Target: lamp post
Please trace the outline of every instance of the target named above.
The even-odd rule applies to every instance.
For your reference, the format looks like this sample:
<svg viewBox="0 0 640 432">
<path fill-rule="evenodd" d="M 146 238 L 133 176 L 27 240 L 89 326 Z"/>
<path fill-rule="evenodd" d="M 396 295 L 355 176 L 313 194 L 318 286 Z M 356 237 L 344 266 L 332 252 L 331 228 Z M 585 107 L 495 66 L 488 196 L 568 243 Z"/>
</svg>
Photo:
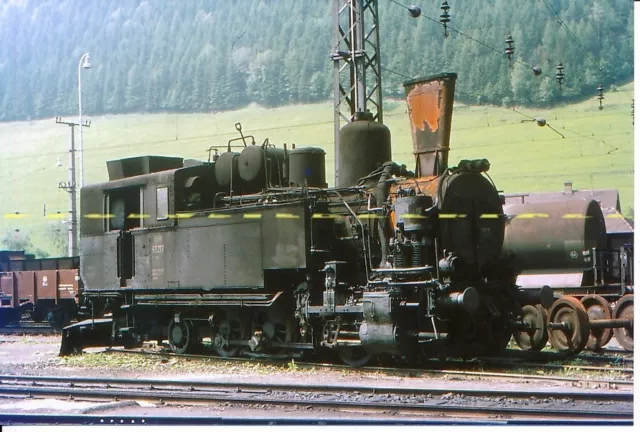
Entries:
<svg viewBox="0 0 640 432">
<path fill-rule="evenodd" d="M 79 113 L 78 124 L 81 125 L 83 124 L 82 119 L 82 99 L 81 76 L 81 69 L 88 69 L 92 68 L 89 53 L 85 53 L 80 59 L 78 65 L 78 99 Z M 84 187 L 84 174 L 83 153 L 84 149 L 83 142 L 83 128 L 84 127 L 80 126 L 79 131 L 79 150 L 80 172 L 80 187 Z"/>
</svg>

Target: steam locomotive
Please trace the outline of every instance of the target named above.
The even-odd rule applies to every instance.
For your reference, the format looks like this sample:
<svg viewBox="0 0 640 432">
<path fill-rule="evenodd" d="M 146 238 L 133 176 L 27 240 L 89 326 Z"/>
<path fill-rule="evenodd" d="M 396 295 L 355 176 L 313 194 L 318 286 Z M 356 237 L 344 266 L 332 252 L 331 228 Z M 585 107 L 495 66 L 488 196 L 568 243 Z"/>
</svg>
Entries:
<svg viewBox="0 0 640 432">
<path fill-rule="evenodd" d="M 416 165 L 415 173 L 391 161 L 390 130 L 363 112 L 340 130 L 336 187 L 326 187 L 324 151 L 313 147 L 277 148 L 266 140 L 260 145 L 237 124 L 240 137 L 229 142 L 221 154 L 212 147 L 208 162 L 151 156 L 108 162 L 109 182 L 84 187 L 81 192 L 81 275 L 84 286 L 81 309 L 91 318 L 64 328 L 61 355 L 77 352 L 87 346 L 119 345 L 136 346 L 147 340 L 166 340 L 176 354 L 194 351 L 206 340 L 220 356 L 246 355 L 256 357 L 289 356 L 321 351 L 337 353 L 347 365 L 362 366 L 378 353 L 412 358 L 439 355 L 496 355 L 506 347 L 513 331 L 532 331 L 531 323 L 523 321 L 523 305 L 549 305 L 551 292 L 544 289 L 529 291 L 516 289 L 514 269 L 500 254 L 505 233 L 503 199 L 487 174 L 488 160 L 465 160 L 448 168 L 449 139 L 456 74 L 449 73 L 405 83 Z"/>
</svg>

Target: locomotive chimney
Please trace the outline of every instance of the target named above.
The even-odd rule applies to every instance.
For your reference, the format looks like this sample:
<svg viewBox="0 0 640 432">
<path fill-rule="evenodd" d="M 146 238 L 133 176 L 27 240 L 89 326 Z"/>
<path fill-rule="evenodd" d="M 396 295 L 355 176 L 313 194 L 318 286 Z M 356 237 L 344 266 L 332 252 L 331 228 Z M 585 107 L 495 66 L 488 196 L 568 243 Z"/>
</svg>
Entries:
<svg viewBox="0 0 640 432">
<path fill-rule="evenodd" d="M 405 91 L 409 113 L 413 144 L 413 151 L 416 162 L 416 176 L 420 177 L 424 176 L 441 175 L 447 169 L 455 84 L 457 73 L 446 73 L 430 77 L 413 80 L 404 83 Z"/>
</svg>

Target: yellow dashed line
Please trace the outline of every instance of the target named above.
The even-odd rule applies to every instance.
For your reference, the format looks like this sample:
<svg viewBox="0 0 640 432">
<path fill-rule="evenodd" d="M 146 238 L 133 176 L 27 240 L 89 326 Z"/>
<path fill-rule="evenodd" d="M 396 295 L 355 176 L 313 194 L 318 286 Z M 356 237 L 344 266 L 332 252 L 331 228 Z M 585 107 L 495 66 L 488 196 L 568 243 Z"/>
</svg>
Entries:
<svg viewBox="0 0 640 432">
<path fill-rule="evenodd" d="M 248 213 L 250 214 L 245 214 L 242 216 L 246 219 L 260 219 L 262 216 L 262 214 L 258 213 Z"/>
<path fill-rule="evenodd" d="M 482 214 L 480 217 L 480 219 L 497 219 L 501 216 L 498 214 Z"/>
<path fill-rule="evenodd" d="M 8 214 L 4 214 L 4 218 L 7 219 L 21 219 L 26 218 L 31 216 L 27 214 L 23 214 L 7 213 Z"/>
<path fill-rule="evenodd" d="M 133 214 L 133 213 L 127 216 L 128 219 L 132 219 L 149 218 L 150 216 L 151 215 L 143 214 Z"/>
<path fill-rule="evenodd" d="M 549 214 L 541 213 L 522 213 L 524 214 L 517 215 L 516 218 L 524 219 L 533 218 L 548 218 L 549 216 Z"/>
<path fill-rule="evenodd" d="M 292 214 L 288 213 L 276 213 L 276 219 L 298 219 L 301 218 L 297 215 Z"/>
<path fill-rule="evenodd" d="M 108 219 L 113 218 L 116 216 L 112 214 L 98 214 L 94 213 L 92 214 L 88 214 L 84 215 L 84 218 L 91 219 Z"/>
<path fill-rule="evenodd" d="M 404 214 L 399 216 L 402 218 L 405 219 L 426 219 L 427 217 L 423 215 L 417 214 Z"/>
<path fill-rule="evenodd" d="M 180 213 L 182 214 L 169 215 L 167 216 L 171 219 L 188 219 L 194 216 L 196 214 L 194 213 Z"/>
<path fill-rule="evenodd" d="M 341 217 L 340 215 L 326 214 L 318 213 L 314 213 L 312 216 L 313 219 L 336 219 Z"/>
<path fill-rule="evenodd" d="M 458 215 L 456 214 L 439 214 L 439 218 L 442 219 L 453 219 L 458 217 Z"/>
<path fill-rule="evenodd" d="M 210 214 L 208 217 L 208 218 L 213 219 L 224 219 L 231 218 L 231 215 L 227 214 Z"/>
<path fill-rule="evenodd" d="M 373 214 L 362 214 L 364 215 L 359 215 L 357 216 L 361 219 L 377 219 L 384 218 L 384 216 L 377 215 Z"/>
<path fill-rule="evenodd" d="M 561 217 L 564 219 L 586 219 L 590 217 L 582 214 L 566 214 Z"/>
<path fill-rule="evenodd" d="M 605 217 L 607 218 L 624 219 L 624 218 L 625 217 L 621 214 L 610 214 Z"/>
</svg>

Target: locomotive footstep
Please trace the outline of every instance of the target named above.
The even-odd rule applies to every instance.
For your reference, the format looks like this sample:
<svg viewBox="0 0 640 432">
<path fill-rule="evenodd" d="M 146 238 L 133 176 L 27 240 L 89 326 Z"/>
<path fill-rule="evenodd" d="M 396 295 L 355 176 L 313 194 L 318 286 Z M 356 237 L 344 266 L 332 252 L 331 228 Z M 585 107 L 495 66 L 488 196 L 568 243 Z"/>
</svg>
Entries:
<svg viewBox="0 0 640 432">
<path fill-rule="evenodd" d="M 583 305 L 576 298 L 568 296 L 564 296 L 554 302 L 549 312 L 549 321 L 548 326 L 549 340 L 553 347 L 561 352 L 572 353 L 577 353 L 583 350 L 587 343 L 590 333 L 589 318 Z"/>
<path fill-rule="evenodd" d="M 545 309 L 540 305 L 525 305 L 523 308 L 523 316 L 522 321 L 526 323 L 530 326 L 530 330 L 518 330 L 514 331 L 513 336 L 516 342 L 521 349 L 525 351 L 540 352 L 546 345 L 549 338 L 546 326 L 548 317 Z"/>
</svg>

